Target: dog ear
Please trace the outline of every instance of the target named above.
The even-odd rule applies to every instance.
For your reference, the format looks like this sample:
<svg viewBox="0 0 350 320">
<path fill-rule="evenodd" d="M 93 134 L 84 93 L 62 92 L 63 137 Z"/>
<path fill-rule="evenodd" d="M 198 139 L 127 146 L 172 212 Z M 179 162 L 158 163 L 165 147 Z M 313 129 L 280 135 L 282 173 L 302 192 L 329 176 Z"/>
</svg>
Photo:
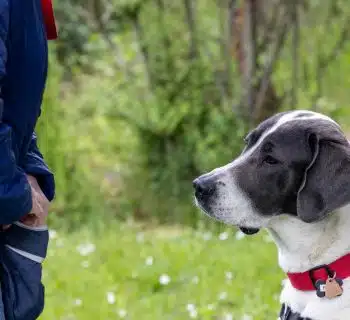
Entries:
<svg viewBox="0 0 350 320">
<path fill-rule="evenodd" d="M 338 130 L 327 131 L 327 135 L 322 136 L 320 132 L 310 134 L 308 140 L 312 155 L 312 159 L 305 171 L 302 183 L 297 194 L 297 214 L 304 222 L 314 222 L 321 219 L 334 210 L 341 207 L 350 202 L 350 144 Z"/>
</svg>

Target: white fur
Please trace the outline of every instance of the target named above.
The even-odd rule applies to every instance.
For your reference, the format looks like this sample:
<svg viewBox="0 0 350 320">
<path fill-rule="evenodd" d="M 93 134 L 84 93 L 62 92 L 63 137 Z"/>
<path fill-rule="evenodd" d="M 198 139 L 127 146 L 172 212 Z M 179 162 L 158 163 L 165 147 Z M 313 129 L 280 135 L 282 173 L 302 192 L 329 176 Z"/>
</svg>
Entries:
<svg viewBox="0 0 350 320">
<path fill-rule="evenodd" d="M 264 140 L 268 136 L 286 123 L 294 120 L 299 121 L 314 119 L 320 119 L 329 121 L 337 125 L 333 120 L 323 115 L 307 111 L 295 111 L 282 116 L 274 126 L 262 135 L 254 146 L 231 163 L 223 167 L 214 170 L 211 174 L 220 174 L 220 180 L 225 187 L 220 188 L 217 201 L 213 208 L 213 214 L 215 218 L 226 223 L 245 227 L 256 228 L 266 227 L 272 236 L 278 248 L 279 263 L 284 272 L 304 272 L 316 266 L 329 263 L 350 252 L 350 206 L 345 207 L 330 215 L 325 219 L 317 223 L 309 224 L 303 222 L 297 218 L 285 215 L 268 217 L 261 217 L 253 207 L 249 198 L 241 191 L 234 178 L 234 170 L 237 165 L 248 158 Z M 304 317 L 308 317 L 314 320 L 350 320 L 350 280 L 345 280 L 343 285 L 344 291 L 343 296 L 330 300 L 318 298 L 315 292 L 304 292 L 294 289 L 287 279 L 281 295 L 281 303 L 287 303 L 295 311 L 300 313 Z M 296 119 L 300 112 L 312 114 L 312 117 L 301 117 Z"/>
<path fill-rule="evenodd" d="M 253 228 L 260 228 L 267 223 L 268 219 L 265 218 L 257 213 L 250 201 L 247 201 L 247 197 L 245 195 L 236 184 L 232 184 L 232 182 L 228 181 L 229 188 L 222 188 L 219 192 L 219 199 L 223 199 L 225 203 L 219 210 L 214 210 L 213 215 L 216 219 L 220 220 L 227 224 L 233 224 L 235 225 Z M 221 181 L 225 181 L 225 176 Z M 235 195 L 233 200 L 232 195 Z M 233 217 L 233 211 L 235 214 Z"/>
<path fill-rule="evenodd" d="M 314 224 L 307 224 L 302 222 L 296 218 L 288 217 L 274 217 L 270 222 L 268 229 L 275 241 L 278 248 L 279 262 L 282 269 L 286 272 L 304 272 L 316 266 L 330 263 L 342 256 L 350 252 L 350 239 L 349 235 L 350 225 L 350 205 L 347 205 L 323 220 Z M 294 289 L 288 280 L 286 280 L 280 298 L 281 303 L 286 303 L 291 307 L 293 311 L 299 312 L 303 317 L 308 317 L 314 320 L 350 320 L 350 280 L 345 278 L 343 286 L 344 292 L 342 296 L 331 300 L 318 298 L 314 291 L 310 292 L 305 292 Z"/>
</svg>

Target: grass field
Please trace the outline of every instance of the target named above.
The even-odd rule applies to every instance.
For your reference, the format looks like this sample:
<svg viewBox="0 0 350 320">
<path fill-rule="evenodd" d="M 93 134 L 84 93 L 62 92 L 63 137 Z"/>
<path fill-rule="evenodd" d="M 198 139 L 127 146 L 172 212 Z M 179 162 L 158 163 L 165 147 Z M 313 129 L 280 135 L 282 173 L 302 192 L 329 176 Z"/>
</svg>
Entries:
<svg viewBox="0 0 350 320">
<path fill-rule="evenodd" d="M 229 229 L 218 232 L 196 231 L 179 227 L 145 227 L 133 224 L 120 224 L 114 223 L 94 233 L 87 228 L 69 235 L 51 230 L 51 243 L 44 269 L 44 280 L 46 287 L 46 309 L 40 320 L 139 319 L 182 319 L 263 320 L 276 319 L 279 305 L 278 296 L 283 276 L 277 265 L 276 249 L 265 232 L 249 238 L 235 229 Z"/>
</svg>

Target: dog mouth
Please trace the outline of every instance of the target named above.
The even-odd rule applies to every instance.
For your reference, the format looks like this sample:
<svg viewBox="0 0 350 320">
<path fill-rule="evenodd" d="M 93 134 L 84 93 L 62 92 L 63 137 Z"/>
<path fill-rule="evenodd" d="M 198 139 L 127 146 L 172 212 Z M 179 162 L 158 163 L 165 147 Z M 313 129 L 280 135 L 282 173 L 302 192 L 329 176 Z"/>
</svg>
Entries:
<svg viewBox="0 0 350 320">
<path fill-rule="evenodd" d="M 242 232 L 246 235 L 252 235 L 257 234 L 260 230 L 261 229 L 255 228 L 249 228 L 243 227 L 239 227 L 239 228 L 241 231 Z"/>
<path fill-rule="evenodd" d="M 203 206 L 199 200 L 195 197 L 195 204 L 204 214 L 210 218 L 215 219 L 215 217 L 210 213 L 208 209 Z"/>
<path fill-rule="evenodd" d="M 222 220 L 218 218 L 211 214 L 208 209 L 203 206 L 198 200 L 195 196 L 194 200 L 196 206 L 207 216 L 213 219 L 220 220 L 218 221 Z M 239 229 L 246 235 L 252 235 L 257 234 L 260 230 L 259 228 L 255 228 L 241 227 L 238 226 Z"/>
</svg>

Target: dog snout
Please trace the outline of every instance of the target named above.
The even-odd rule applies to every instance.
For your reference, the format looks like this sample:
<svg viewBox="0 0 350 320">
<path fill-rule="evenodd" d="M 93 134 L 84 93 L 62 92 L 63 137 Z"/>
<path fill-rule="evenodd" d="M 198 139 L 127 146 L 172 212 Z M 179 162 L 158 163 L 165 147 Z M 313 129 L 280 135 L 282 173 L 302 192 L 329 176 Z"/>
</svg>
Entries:
<svg viewBox="0 0 350 320">
<path fill-rule="evenodd" d="M 195 190 L 195 195 L 197 199 L 204 202 L 210 198 L 215 192 L 216 187 L 214 182 L 208 179 L 198 178 L 193 181 L 193 186 Z"/>
</svg>

